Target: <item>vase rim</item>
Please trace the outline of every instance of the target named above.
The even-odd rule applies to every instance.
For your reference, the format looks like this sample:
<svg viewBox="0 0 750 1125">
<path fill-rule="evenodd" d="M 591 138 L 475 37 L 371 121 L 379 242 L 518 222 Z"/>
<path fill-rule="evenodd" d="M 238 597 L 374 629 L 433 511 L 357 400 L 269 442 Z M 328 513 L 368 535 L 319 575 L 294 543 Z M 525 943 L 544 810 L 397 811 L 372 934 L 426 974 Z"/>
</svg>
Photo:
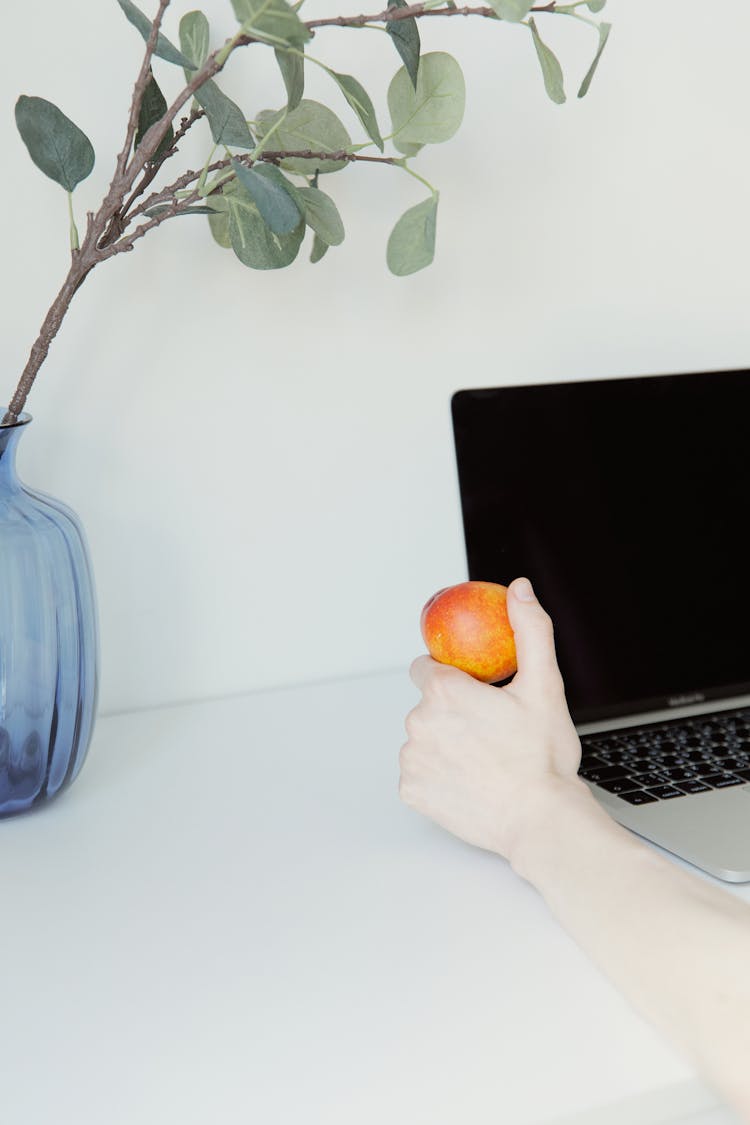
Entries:
<svg viewBox="0 0 750 1125">
<path fill-rule="evenodd" d="M 33 420 L 33 416 L 27 412 L 24 411 L 19 414 L 15 422 L 7 423 L 0 422 L 0 430 L 8 430 L 26 425 Z"/>
</svg>

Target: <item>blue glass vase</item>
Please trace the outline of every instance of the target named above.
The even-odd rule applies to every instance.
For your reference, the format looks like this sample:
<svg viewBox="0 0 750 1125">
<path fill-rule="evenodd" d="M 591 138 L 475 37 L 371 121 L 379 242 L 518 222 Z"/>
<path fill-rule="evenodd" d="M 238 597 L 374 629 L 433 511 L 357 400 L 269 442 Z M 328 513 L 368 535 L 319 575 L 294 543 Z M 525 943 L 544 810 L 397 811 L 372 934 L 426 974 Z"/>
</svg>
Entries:
<svg viewBox="0 0 750 1125">
<path fill-rule="evenodd" d="M 98 622 L 92 572 L 84 534 L 77 516 L 61 502 L 27 487 L 16 477 L 15 456 L 18 441 L 32 420 L 29 414 L 20 414 L 17 423 L 0 426 L 0 818 L 23 812 L 52 799 L 76 778 L 85 757 L 93 729 L 98 693 Z"/>
</svg>

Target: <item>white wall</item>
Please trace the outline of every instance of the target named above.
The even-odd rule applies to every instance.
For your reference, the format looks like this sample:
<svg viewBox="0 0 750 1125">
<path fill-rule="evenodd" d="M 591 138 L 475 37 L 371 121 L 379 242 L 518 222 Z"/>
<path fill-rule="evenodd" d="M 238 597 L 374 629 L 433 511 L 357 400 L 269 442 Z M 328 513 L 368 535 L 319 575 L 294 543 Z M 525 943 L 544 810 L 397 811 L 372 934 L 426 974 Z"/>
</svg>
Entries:
<svg viewBox="0 0 750 1125">
<path fill-rule="evenodd" d="M 449 49 L 463 64 L 469 93 L 465 123 L 455 140 L 425 152 L 415 166 L 441 188 L 437 260 L 430 270 L 402 280 L 389 276 L 384 263 L 385 238 L 399 213 L 422 196 L 419 185 L 394 169 L 354 167 L 328 181 L 348 226 L 347 242 L 314 268 L 305 259 L 278 273 L 252 273 L 214 245 L 202 220 L 175 221 L 93 274 L 79 294 L 28 404 L 36 420 L 24 437 L 18 461 L 26 481 L 71 503 L 86 523 L 98 581 L 103 647 L 102 710 L 109 711 L 404 665 L 421 647 L 417 615 L 431 591 L 466 577 L 449 418 L 449 396 L 459 387 L 750 365 L 747 316 L 750 170 L 746 60 L 750 10 L 744 0 L 725 0 L 712 18 L 699 0 L 610 0 L 606 13 L 615 27 L 589 98 L 557 107 L 546 99 L 527 32 L 480 19 L 423 20 L 423 49 Z M 65 194 L 32 166 L 14 129 L 13 104 L 21 91 L 51 98 L 89 133 L 97 151 L 96 172 L 76 192 L 79 214 L 97 205 L 110 177 L 142 44 L 114 1 L 72 0 L 33 11 L 17 4 L 4 11 L 4 63 L 0 80 L 0 150 L 3 154 L 1 347 L 4 399 L 9 397 L 44 313 L 66 270 Z M 385 90 L 398 61 L 385 34 L 332 30 L 317 35 L 314 51 L 364 80 L 386 124 Z M 231 62 L 224 86 L 253 111 L 282 103 L 280 80 L 260 50 L 250 49 Z M 568 19 L 539 17 L 540 28 L 563 60 L 571 95 L 588 64 L 595 36 Z M 221 37 L 233 29 L 230 0 L 210 0 L 202 5 Z M 340 6 L 309 0 L 305 12 L 363 11 L 359 0 Z M 165 28 L 173 40 L 186 5 L 174 3 Z M 159 62 L 159 77 L 169 90 L 179 73 Z M 310 73 L 309 94 L 322 93 L 324 78 Z M 340 115 L 357 129 L 344 103 Z"/>
</svg>

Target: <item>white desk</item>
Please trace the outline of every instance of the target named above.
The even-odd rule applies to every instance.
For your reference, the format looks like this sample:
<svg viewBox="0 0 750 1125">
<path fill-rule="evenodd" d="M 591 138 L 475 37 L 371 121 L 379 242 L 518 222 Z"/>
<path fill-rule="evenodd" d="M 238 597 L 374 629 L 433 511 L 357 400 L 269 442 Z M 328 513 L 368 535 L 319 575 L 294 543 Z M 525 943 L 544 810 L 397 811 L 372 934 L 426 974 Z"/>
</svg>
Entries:
<svg viewBox="0 0 750 1125">
<path fill-rule="evenodd" d="M 717 1104 L 684 1063 L 636 1016 L 550 917 L 538 895 L 497 858 L 464 845 L 399 803 L 397 752 L 403 740 L 403 717 L 416 698 L 405 672 L 100 719 L 88 761 L 74 787 L 44 811 L 0 823 L 1 984 L 0 1001 L 0 1111 L 4 1125 L 465 1125 L 518 1125 L 572 1119 L 626 1125 L 687 1119 L 687 1112 Z"/>
</svg>

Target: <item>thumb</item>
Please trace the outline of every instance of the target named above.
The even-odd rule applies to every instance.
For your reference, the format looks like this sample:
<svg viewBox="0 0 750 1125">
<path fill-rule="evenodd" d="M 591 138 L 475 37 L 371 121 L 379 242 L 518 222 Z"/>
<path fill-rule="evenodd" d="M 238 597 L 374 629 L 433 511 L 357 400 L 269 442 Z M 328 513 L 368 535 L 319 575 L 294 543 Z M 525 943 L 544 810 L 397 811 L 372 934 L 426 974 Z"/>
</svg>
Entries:
<svg viewBox="0 0 750 1125">
<path fill-rule="evenodd" d="M 552 621 L 537 599 L 529 579 L 517 578 L 508 586 L 507 607 L 509 619 L 514 632 L 518 667 L 513 683 L 525 693 L 534 694 L 565 693 L 556 658 Z"/>
</svg>

